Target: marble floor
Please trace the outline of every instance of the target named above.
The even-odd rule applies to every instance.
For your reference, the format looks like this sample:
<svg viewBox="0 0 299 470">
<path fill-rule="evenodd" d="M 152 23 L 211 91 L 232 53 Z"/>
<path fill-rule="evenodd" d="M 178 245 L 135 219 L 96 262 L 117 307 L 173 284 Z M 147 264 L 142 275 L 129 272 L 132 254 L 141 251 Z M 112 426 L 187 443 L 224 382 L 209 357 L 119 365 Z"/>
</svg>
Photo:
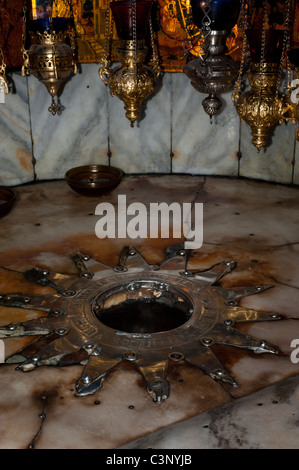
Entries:
<svg viewBox="0 0 299 470">
<path fill-rule="evenodd" d="M 162 449 L 211 448 L 298 448 L 299 437 L 298 424 L 298 385 L 299 369 L 294 340 L 299 339 L 299 188 L 232 178 L 174 175 L 126 176 L 117 188 L 108 194 L 96 197 L 86 197 L 75 192 L 62 180 L 16 186 L 17 200 L 11 211 L 1 219 L 0 295 L 15 293 L 26 295 L 52 295 L 54 290 L 24 279 L 23 272 L 35 267 L 61 273 L 78 274 L 71 259 L 74 253 L 87 253 L 93 258 L 113 267 L 117 265 L 120 249 L 132 243 L 150 264 L 156 264 L 164 258 L 168 247 L 184 242 L 184 238 L 113 238 L 99 239 L 94 232 L 99 216 L 95 214 L 98 203 L 108 202 L 117 207 L 118 195 L 125 195 L 128 204 L 141 202 L 147 207 L 154 202 L 203 204 L 203 245 L 190 254 L 190 268 L 203 271 L 220 262 L 234 260 L 237 264 L 233 271 L 219 280 L 218 284 L 223 287 L 269 285 L 274 286 L 260 293 L 241 298 L 238 302 L 241 307 L 279 314 L 282 318 L 277 321 L 245 322 L 236 326 L 240 332 L 266 341 L 278 349 L 278 354 L 255 354 L 251 351 L 224 345 L 213 346 L 221 363 L 238 384 L 237 388 L 214 380 L 199 369 L 182 361 L 170 361 L 167 378 L 170 385 L 170 396 L 161 404 L 155 404 L 148 393 L 141 375 L 129 361 L 121 362 L 112 369 L 101 389 L 86 397 L 76 397 L 76 383 L 82 372 L 82 364 L 63 367 L 40 366 L 29 372 L 18 371 L 15 364 L 1 363 L 0 414 L 0 449 L 75 449 L 158 448 Z M 13 322 L 22 322 L 39 317 L 41 313 L 34 310 L 0 306 L 0 327 Z M 33 341 L 32 337 L 4 339 L 5 358 L 15 354 Z"/>
</svg>

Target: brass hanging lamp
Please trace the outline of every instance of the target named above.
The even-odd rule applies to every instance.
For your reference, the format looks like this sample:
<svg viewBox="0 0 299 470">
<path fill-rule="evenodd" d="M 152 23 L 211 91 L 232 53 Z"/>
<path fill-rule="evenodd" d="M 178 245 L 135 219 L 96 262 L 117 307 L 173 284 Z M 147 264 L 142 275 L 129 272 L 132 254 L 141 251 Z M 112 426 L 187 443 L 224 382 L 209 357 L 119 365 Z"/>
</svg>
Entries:
<svg viewBox="0 0 299 470">
<path fill-rule="evenodd" d="M 45 85 L 52 99 L 50 107 L 48 109 L 53 115 L 61 113 L 63 109 L 58 98 L 56 103 L 54 98 L 58 96 L 61 85 L 71 78 L 72 75 L 77 73 L 77 68 L 75 60 L 75 35 L 72 23 L 71 18 L 66 18 L 52 17 L 53 5 L 53 0 L 49 7 L 49 17 L 41 19 L 34 19 L 29 22 L 28 26 L 31 43 L 29 50 L 26 49 L 26 23 L 27 9 L 26 5 L 24 6 L 23 17 L 23 39 L 22 50 L 24 62 L 22 69 L 22 76 L 28 75 L 31 72 L 39 81 Z"/>
<path fill-rule="evenodd" d="M 156 53 L 155 48 L 152 24 L 150 15 L 151 15 L 152 2 L 148 0 L 123 0 L 110 2 L 108 0 L 106 14 L 105 43 L 104 55 L 101 61 L 99 72 L 100 77 L 109 88 L 111 96 L 116 96 L 124 102 L 124 108 L 126 111 L 126 116 L 133 127 L 136 120 L 138 119 L 142 102 L 154 91 L 160 71 L 159 60 Z M 119 43 L 116 51 L 121 64 L 113 69 L 109 65 L 110 58 L 108 49 L 110 28 L 111 19 L 110 10 L 111 10 L 115 23 Z M 152 67 L 144 64 L 148 49 L 145 44 L 146 34 L 149 25 L 152 53 Z"/>
<path fill-rule="evenodd" d="M 272 128 L 277 124 L 281 124 L 288 107 L 285 95 L 279 92 L 279 88 L 281 84 L 281 80 L 283 64 L 288 39 L 291 2 L 287 0 L 285 6 L 284 30 L 279 30 L 267 29 L 268 7 L 267 1 L 263 1 L 263 25 L 262 30 L 253 30 L 245 29 L 244 40 L 245 47 L 243 51 L 243 56 L 242 61 L 244 66 L 245 54 L 245 50 L 248 42 L 250 53 L 250 69 L 248 76 L 250 86 L 250 90 L 245 92 L 240 92 L 242 85 L 240 76 L 236 83 L 235 90 L 232 97 L 234 103 L 241 120 L 246 122 L 250 126 L 252 135 L 252 143 L 259 150 L 267 145 L 268 136 Z M 248 21 L 244 23 L 248 26 Z"/>
</svg>

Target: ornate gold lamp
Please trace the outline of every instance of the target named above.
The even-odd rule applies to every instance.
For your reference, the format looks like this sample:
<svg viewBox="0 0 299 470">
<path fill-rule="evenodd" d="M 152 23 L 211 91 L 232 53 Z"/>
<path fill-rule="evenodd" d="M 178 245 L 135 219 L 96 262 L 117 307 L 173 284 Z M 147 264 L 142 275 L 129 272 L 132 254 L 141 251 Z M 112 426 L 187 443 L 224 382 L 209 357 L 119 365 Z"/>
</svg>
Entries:
<svg viewBox="0 0 299 470">
<path fill-rule="evenodd" d="M 160 71 L 159 61 L 155 51 L 155 49 L 152 26 L 150 16 L 152 6 L 152 2 L 148 0 L 121 0 L 119 1 L 107 2 L 105 39 L 105 49 L 101 64 L 99 71 L 99 75 L 108 87 L 112 96 L 116 96 L 124 102 L 124 107 L 126 111 L 126 116 L 130 122 L 132 127 L 139 116 L 140 108 L 143 101 L 147 97 L 154 91 Z M 119 40 L 119 44 L 117 48 L 117 54 L 122 64 L 113 69 L 109 67 L 108 46 L 109 40 L 108 35 L 110 28 L 110 7 L 112 12 Z M 149 25 L 152 50 L 153 50 L 153 67 L 144 64 L 148 49 L 145 43 L 147 27 Z"/>
<path fill-rule="evenodd" d="M 58 94 L 62 84 L 71 78 L 72 75 L 77 73 L 77 68 L 75 60 L 75 45 L 74 32 L 71 19 L 67 18 L 52 17 L 51 12 L 49 18 L 30 20 L 28 26 L 31 43 L 29 50 L 25 48 L 26 38 L 26 6 L 24 12 L 23 35 L 23 45 L 22 49 L 24 61 L 22 69 L 22 76 L 28 75 L 31 72 L 37 79 L 45 85 L 52 99 L 51 105 L 48 109 L 53 115 L 61 113 L 62 107 L 59 101 L 55 102 L 55 98 Z"/>
<path fill-rule="evenodd" d="M 206 93 L 209 95 L 201 102 L 206 113 L 212 118 L 220 110 L 222 103 L 218 95 L 233 88 L 234 84 L 238 76 L 239 68 L 239 64 L 235 62 L 229 56 L 225 54 L 226 50 L 225 42 L 228 34 L 236 23 L 239 15 L 239 0 L 191 0 L 192 12 L 193 20 L 195 24 L 201 31 L 205 43 L 203 51 L 204 53 L 186 63 L 183 70 L 186 75 L 191 79 L 191 83 L 194 88 L 201 93 Z"/>
<path fill-rule="evenodd" d="M 275 125 L 283 122 L 284 116 L 288 108 L 287 101 L 285 95 L 279 92 L 281 81 L 283 62 L 289 33 L 288 28 L 290 13 L 290 1 L 286 2 L 284 31 L 267 29 L 268 5 L 264 0 L 264 9 L 263 30 L 246 30 L 244 37 L 245 48 L 248 40 L 250 52 L 250 69 L 248 76 L 250 86 L 250 90 L 245 92 L 240 92 L 242 86 L 240 76 L 236 83 L 236 88 L 232 97 L 240 118 L 250 126 L 252 135 L 252 143 L 259 150 L 267 145 L 268 136 Z"/>
</svg>

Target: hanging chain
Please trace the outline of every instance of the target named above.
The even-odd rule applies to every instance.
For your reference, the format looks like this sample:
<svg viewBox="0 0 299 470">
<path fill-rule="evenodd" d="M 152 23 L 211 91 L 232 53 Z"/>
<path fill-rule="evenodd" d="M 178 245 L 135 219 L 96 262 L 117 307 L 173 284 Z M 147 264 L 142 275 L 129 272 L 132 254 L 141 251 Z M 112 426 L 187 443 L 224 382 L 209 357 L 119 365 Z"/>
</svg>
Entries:
<svg viewBox="0 0 299 470">
<path fill-rule="evenodd" d="M 134 69 L 133 75 L 133 79 L 135 84 L 134 89 L 136 92 L 136 96 L 138 96 L 138 73 L 137 52 L 137 0 L 133 0 L 132 5 L 132 12 L 133 34 L 133 71 Z M 134 127 L 134 123 L 135 122 L 131 121 L 131 127 Z"/>
<path fill-rule="evenodd" d="M 133 0 L 132 5 L 132 14 L 133 34 L 133 39 L 134 61 L 134 65 L 136 69 L 137 65 L 137 0 Z"/>
<path fill-rule="evenodd" d="M 72 51 L 73 61 L 73 67 L 74 67 L 73 71 L 74 75 L 76 75 L 78 71 L 76 60 L 76 39 L 75 41 L 76 35 L 76 29 L 73 11 L 72 4 L 72 2 L 67 0 L 65 4 L 65 6 L 70 9 L 69 10 L 70 18 L 73 18 L 74 22 L 72 28 L 71 22 L 68 26 L 67 33 L 67 37 L 69 38 L 70 46 Z"/>
<path fill-rule="evenodd" d="M 52 0 L 51 4 L 49 7 L 49 26 L 50 34 L 52 37 L 52 53 L 53 67 L 55 75 L 55 79 L 59 78 L 58 77 L 57 74 L 56 53 L 55 43 L 54 39 L 55 35 L 55 32 L 53 28 L 53 10 L 55 6 L 55 0 Z M 51 104 L 48 110 L 53 116 L 57 114 L 61 114 L 62 110 L 62 108 L 59 99 L 57 99 L 57 104 L 55 101 L 54 96 L 52 96 Z"/>
<path fill-rule="evenodd" d="M 261 69 L 262 69 L 264 62 L 265 64 L 266 47 L 266 28 L 267 24 L 268 8 L 268 4 L 267 0 L 264 0 L 263 3 L 263 21 L 262 28 L 261 47 L 261 52 L 260 59 Z"/>
<path fill-rule="evenodd" d="M 49 24 L 50 34 L 52 37 L 52 54 L 53 66 L 55 75 L 55 79 L 58 79 L 57 74 L 56 55 L 56 51 L 54 38 L 55 32 L 53 28 L 53 9 L 55 5 L 54 2 L 55 4 L 54 0 L 52 0 L 51 4 L 49 7 Z"/>
<path fill-rule="evenodd" d="M 30 71 L 30 68 L 28 51 L 26 48 L 26 26 L 27 6 L 25 1 L 23 8 L 23 14 L 22 35 L 22 51 L 23 63 L 21 71 L 21 75 L 24 76 L 29 75 Z"/>
<path fill-rule="evenodd" d="M 53 10 L 55 6 L 54 3 L 54 1 L 52 0 L 51 3 L 48 8 L 49 14 L 49 19 L 50 29 L 50 33 L 53 29 Z"/>
<path fill-rule="evenodd" d="M 203 30 L 208 32 L 208 34 L 209 34 L 211 30 L 210 26 L 211 24 L 211 20 L 209 16 L 209 15 L 211 8 L 211 0 L 206 0 L 201 2 L 200 6 L 204 14 L 202 21 L 202 28 Z"/>
<path fill-rule="evenodd" d="M 293 40 L 291 31 L 294 26 L 294 22 L 295 4 L 295 0 L 291 2 L 290 18 L 289 23 L 289 31 L 287 45 L 287 50 L 291 50 L 293 46 Z M 287 84 L 286 89 L 289 94 L 291 89 L 292 75 L 292 69 L 290 61 L 288 57 L 288 54 L 286 54 L 286 59 L 287 79 Z"/>
<path fill-rule="evenodd" d="M 208 54 L 208 48 L 207 39 L 211 32 L 211 26 L 210 28 L 211 22 L 211 18 L 210 20 L 209 14 L 211 10 L 211 0 L 201 0 L 203 1 L 199 4 L 204 14 L 202 21 L 202 26 L 201 31 L 203 36 L 204 42 L 203 50 L 204 52 L 204 58 L 206 58 Z"/>
<path fill-rule="evenodd" d="M 291 88 L 292 76 L 292 71 L 290 62 L 287 53 L 286 55 L 286 62 L 287 78 L 285 90 L 286 88 L 287 92 L 288 93 L 289 93 L 292 87 Z M 289 35 L 287 42 L 287 50 L 290 50 L 291 48 L 291 44 L 290 37 Z"/>
<path fill-rule="evenodd" d="M 240 22 L 239 24 L 243 34 L 243 42 L 241 60 L 240 65 L 239 74 L 234 86 L 234 91 L 232 97 L 233 103 L 239 98 L 239 94 L 241 90 L 242 86 L 242 80 L 244 72 L 246 59 L 246 55 L 248 50 L 248 43 L 247 39 L 246 32 L 248 28 L 248 5 L 247 0 L 241 0 L 240 17 Z"/>
<path fill-rule="evenodd" d="M 100 64 L 100 68 L 98 72 L 101 78 L 106 85 L 108 84 L 107 78 L 110 74 L 109 65 L 108 53 L 109 43 L 110 18 L 110 0 L 107 0 L 107 2 L 105 14 L 105 23 L 104 44 L 104 54 L 101 60 Z"/>
<path fill-rule="evenodd" d="M 160 76 L 161 70 L 158 57 L 156 53 L 155 46 L 153 29 L 151 15 L 149 19 L 149 23 L 150 37 L 152 50 L 153 58 L 153 68 L 158 78 L 159 74 Z"/>
<path fill-rule="evenodd" d="M 283 64 L 288 43 L 289 43 L 290 18 L 291 10 L 291 2 L 290 0 L 286 0 L 285 4 L 285 8 L 284 33 L 283 39 L 282 50 L 280 59 L 279 68 L 276 86 L 276 91 L 275 96 L 277 97 L 278 96 L 281 79 L 283 68 Z"/>
<path fill-rule="evenodd" d="M 75 33 L 72 28 L 69 28 L 67 35 L 69 37 L 71 50 L 72 50 L 73 59 L 73 63 L 74 69 L 73 73 L 76 74 L 78 70 L 77 69 L 77 65 L 75 60 L 76 46 Z"/>
<path fill-rule="evenodd" d="M 261 44 L 260 59 L 259 66 L 259 70 L 261 73 L 264 72 L 265 68 L 266 50 L 266 42 L 267 26 L 268 8 L 268 4 L 267 0 L 263 0 L 263 18 L 262 31 Z M 263 87 L 261 86 L 259 87 L 258 96 L 259 100 L 258 111 L 258 116 L 260 116 L 261 108 L 262 97 Z M 260 149 L 258 149 L 259 153 Z"/>
<path fill-rule="evenodd" d="M 107 4 L 105 14 L 105 25 L 104 44 L 104 59 L 108 60 L 108 52 L 109 34 L 110 16 L 110 0 L 107 0 Z"/>
<path fill-rule="evenodd" d="M 187 55 L 192 48 L 193 47 L 192 40 L 192 31 L 193 23 L 192 8 L 190 4 L 190 1 L 186 1 L 186 6 L 187 10 L 186 15 L 186 23 L 185 36 L 182 45 L 184 51 L 184 55 Z"/>
</svg>

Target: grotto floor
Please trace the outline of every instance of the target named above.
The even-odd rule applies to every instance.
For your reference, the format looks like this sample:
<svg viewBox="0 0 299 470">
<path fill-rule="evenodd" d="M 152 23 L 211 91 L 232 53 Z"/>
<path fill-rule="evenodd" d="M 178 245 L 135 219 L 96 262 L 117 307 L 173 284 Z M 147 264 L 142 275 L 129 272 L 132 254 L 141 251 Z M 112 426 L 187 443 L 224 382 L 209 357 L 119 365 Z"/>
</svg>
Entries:
<svg viewBox="0 0 299 470">
<path fill-rule="evenodd" d="M 153 202 L 203 203 L 203 246 L 190 253 L 190 266 L 203 271 L 218 263 L 229 260 L 237 262 L 235 269 L 217 282 L 223 287 L 269 285 L 273 287 L 258 294 L 244 297 L 238 303 L 241 307 L 281 314 L 282 320 L 238 323 L 237 329 L 247 335 L 266 340 L 278 350 L 279 354 L 254 354 L 251 350 L 222 345 L 214 345 L 218 359 L 238 384 L 238 388 L 215 381 L 199 369 L 182 361 L 170 361 L 167 377 L 170 385 L 170 396 L 161 404 L 154 403 L 139 372 L 130 361 L 122 361 L 111 370 L 101 389 L 85 397 L 76 397 L 76 383 L 82 372 L 82 364 L 63 367 L 40 366 L 29 372 L 16 371 L 16 364 L 1 363 L 0 414 L 0 449 L 75 449 L 157 448 L 161 449 L 284 448 L 299 448 L 299 365 L 292 341 L 299 338 L 299 188 L 273 184 L 225 178 L 175 175 L 147 176 L 125 176 L 118 187 L 105 196 L 92 198 L 77 194 L 63 181 L 45 182 L 16 187 L 17 200 L 11 211 L 1 219 L 0 294 L 17 293 L 28 295 L 53 295 L 55 289 L 38 285 L 24 278 L 23 272 L 35 267 L 48 269 L 52 272 L 78 274 L 71 259 L 72 254 L 81 252 L 112 267 L 117 266 L 119 253 L 124 246 L 133 244 L 150 264 L 155 264 L 164 258 L 166 249 L 185 240 L 161 238 L 114 238 L 99 239 L 94 232 L 99 216 L 94 213 L 98 203 L 108 202 L 117 207 L 118 195 L 125 195 L 127 203 L 140 202 L 147 207 Z M 0 326 L 41 317 L 41 311 L 0 306 Z M 5 358 L 10 357 L 31 343 L 36 336 L 4 339 Z"/>
</svg>

